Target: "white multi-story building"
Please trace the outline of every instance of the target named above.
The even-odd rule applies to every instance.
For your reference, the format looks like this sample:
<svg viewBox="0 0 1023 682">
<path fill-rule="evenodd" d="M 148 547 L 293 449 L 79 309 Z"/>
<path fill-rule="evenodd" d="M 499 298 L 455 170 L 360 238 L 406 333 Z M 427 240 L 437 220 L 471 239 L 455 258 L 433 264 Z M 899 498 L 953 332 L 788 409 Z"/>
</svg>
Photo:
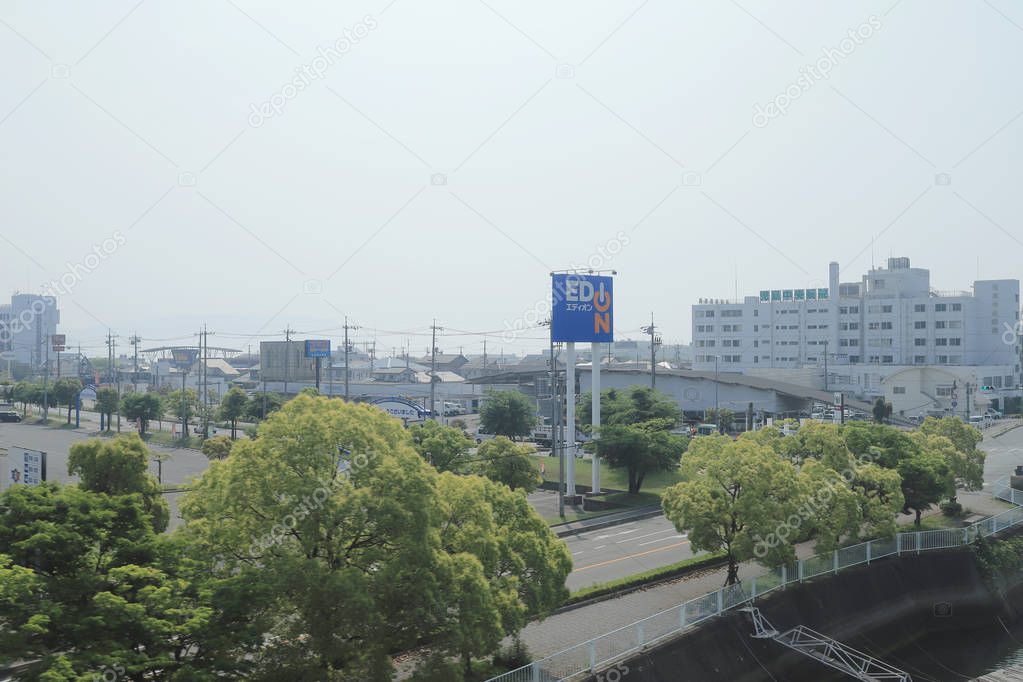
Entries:
<svg viewBox="0 0 1023 682">
<path fill-rule="evenodd" d="M 15 362 L 28 365 L 34 368 L 42 367 L 45 363 L 50 337 L 55 334 L 60 317 L 55 297 L 17 293 L 12 295 L 10 304 L 0 304 L 0 352 L 11 353 L 8 357 Z"/>
<path fill-rule="evenodd" d="M 970 367 L 978 382 L 989 380 L 996 388 L 1016 388 L 1020 383 L 1020 339 L 1016 332 L 1019 319 L 1019 279 L 977 280 L 970 291 L 942 292 L 931 289 L 929 270 L 911 267 L 908 258 L 889 258 L 886 268 L 872 268 L 859 282 L 841 283 L 838 263 L 829 264 L 829 288 L 765 289 L 740 301 L 702 300 L 692 308 L 694 369 L 745 372 L 795 380 L 802 373 L 804 382 L 866 395 L 882 395 L 881 381 L 897 371 L 916 366 Z"/>
</svg>

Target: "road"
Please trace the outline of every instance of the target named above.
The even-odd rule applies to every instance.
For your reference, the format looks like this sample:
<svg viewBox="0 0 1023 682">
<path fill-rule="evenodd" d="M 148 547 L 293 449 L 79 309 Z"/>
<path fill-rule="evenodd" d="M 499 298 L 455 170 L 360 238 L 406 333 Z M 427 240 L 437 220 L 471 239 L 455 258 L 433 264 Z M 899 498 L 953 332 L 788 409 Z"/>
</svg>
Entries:
<svg viewBox="0 0 1023 682">
<path fill-rule="evenodd" d="M 569 589 L 574 590 L 601 582 L 605 582 L 671 564 L 695 556 L 684 533 L 680 535 L 671 523 L 661 515 L 652 518 L 626 523 L 565 538 L 566 543 L 572 554 L 574 568 L 566 582 Z"/>
</svg>

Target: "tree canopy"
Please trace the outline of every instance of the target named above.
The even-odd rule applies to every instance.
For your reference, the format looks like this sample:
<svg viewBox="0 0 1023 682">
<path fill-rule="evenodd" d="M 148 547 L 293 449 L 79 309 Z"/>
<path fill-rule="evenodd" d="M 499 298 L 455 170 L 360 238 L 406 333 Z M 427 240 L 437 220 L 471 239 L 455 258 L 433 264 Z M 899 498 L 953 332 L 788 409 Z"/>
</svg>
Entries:
<svg viewBox="0 0 1023 682">
<path fill-rule="evenodd" d="M 121 401 L 121 412 L 127 419 L 139 421 L 139 432 L 144 435 L 148 430 L 150 421 L 161 418 L 164 408 L 162 397 L 154 392 L 132 392 L 126 394 Z"/>
<path fill-rule="evenodd" d="M 484 432 L 507 437 L 513 439 L 529 435 L 537 422 L 535 405 L 531 399 L 518 391 L 510 390 L 503 391 L 490 391 L 480 409 L 480 424 Z"/>
<path fill-rule="evenodd" d="M 236 387 L 232 387 L 225 395 L 219 408 L 219 418 L 228 421 L 231 426 L 231 440 L 237 438 L 237 421 L 244 415 L 248 401 L 248 397 L 243 389 Z"/>
<path fill-rule="evenodd" d="M 467 436 L 460 430 L 452 426 L 445 426 L 434 420 L 428 420 L 421 424 L 414 424 L 408 430 L 414 447 L 419 454 L 439 471 L 451 471 L 457 473 L 466 473 L 468 469 L 467 461 L 469 451 L 475 444 L 473 440 Z"/>
<path fill-rule="evenodd" d="M 169 518 L 168 506 L 161 496 L 159 485 L 148 471 L 149 451 L 137 434 L 119 436 L 113 440 L 92 439 L 75 443 L 70 448 L 68 462 L 68 473 L 80 477 L 82 489 L 114 496 L 138 495 L 143 508 L 151 515 L 154 530 L 159 533 L 166 529 Z"/>
<path fill-rule="evenodd" d="M 534 451 L 533 446 L 517 444 L 502 435 L 481 444 L 477 451 L 476 471 L 493 481 L 504 484 L 514 491 L 520 489 L 527 493 L 532 491 L 542 483 L 542 478 L 531 456 Z"/>
<path fill-rule="evenodd" d="M 677 423 L 681 415 L 678 405 L 671 397 L 648 387 L 640 386 L 632 386 L 625 390 L 609 389 L 601 391 L 601 425 L 632 425 L 653 420 L 668 420 L 671 427 Z M 592 393 L 586 393 L 580 399 L 578 410 L 579 421 L 585 425 L 592 425 Z"/>
<path fill-rule="evenodd" d="M 740 438 L 736 440 L 723 436 L 709 436 L 694 439 L 682 461 L 686 480 L 667 489 L 662 496 L 662 506 L 666 516 L 680 532 L 687 532 L 693 551 L 724 552 L 728 560 L 727 584 L 738 582 L 738 567 L 741 562 L 757 557 L 772 566 L 792 561 L 795 557 L 793 546 L 787 538 L 775 543 L 765 543 L 764 538 L 777 537 L 778 531 L 797 510 L 800 490 L 795 466 L 768 447 L 751 439 Z"/>
<path fill-rule="evenodd" d="M 252 658 L 253 678 L 302 679 L 390 679 L 389 652 L 425 641 L 467 661 L 493 651 L 502 638 L 518 630 L 527 615 L 548 612 L 564 599 L 564 580 L 571 568 L 570 555 L 519 493 L 479 477 L 437 473 L 416 451 L 409 435 L 397 421 L 371 406 L 300 395 L 262 423 L 258 440 L 238 440 L 227 459 L 213 462 L 181 506 L 187 522 L 184 532 L 206 555 L 220 558 L 209 568 L 215 579 L 247 572 L 257 592 L 266 585 L 266 607 L 272 622 L 266 634 L 276 645 Z"/>
</svg>

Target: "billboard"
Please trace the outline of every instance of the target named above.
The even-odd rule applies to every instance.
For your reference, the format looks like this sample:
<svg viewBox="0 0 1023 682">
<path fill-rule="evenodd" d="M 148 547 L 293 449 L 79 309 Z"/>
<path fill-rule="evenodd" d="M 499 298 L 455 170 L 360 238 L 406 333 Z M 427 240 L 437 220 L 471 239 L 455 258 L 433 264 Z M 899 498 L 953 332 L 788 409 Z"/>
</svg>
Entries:
<svg viewBox="0 0 1023 682">
<path fill-rule="evenodd" d="M 46 480 L 46 452 L 13 446 L 7 452 L 4 480 L 4 488 L 17 484 L 36 485 Z"/>
<path fill-rule="evenodd" d="M 552 276 L 552 310 L 551 337 L 553 342 L 579 342 L 602 343 L 613 342 L 613 279 L 609 276 L 558 273 Z"/>
<path fill-rule="evenodd" d="M 64 351 L 66 347 L 66 335 L 62 334 L 55 334 L 51 336 L 52 350 L 56 352 Z"/>
<path fill-rule="evenodd" d="M 198 353 L 197 349 L 193 348 L 174 348 L 172 351 L 172 363 L 175 368 L 180 369 L 189 369 L 194 363 Z"/>
<path fill-rule="evenodd" d="M 331 345 L 329 340 L 305 340 L 304 355 L 307 358 L 326 358 L 330 357 L 331 349 Z"/>
<path fill-rule="evenodd" d="M 397 398 L 381 398 L 371 401 L 371 404 L 380 409 L 395 417 L 403 420 L 406 425 L 410 422 L 414 422 L 425 421 L 427 412 L 423 407 L 405 399 Z"/>
</svg>

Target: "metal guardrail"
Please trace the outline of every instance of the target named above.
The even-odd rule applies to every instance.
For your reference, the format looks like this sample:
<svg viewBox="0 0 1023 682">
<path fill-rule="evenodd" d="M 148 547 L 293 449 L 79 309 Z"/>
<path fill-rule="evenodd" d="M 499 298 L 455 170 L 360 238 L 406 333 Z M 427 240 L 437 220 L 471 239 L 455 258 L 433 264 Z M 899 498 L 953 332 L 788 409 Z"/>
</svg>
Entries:
<svg viewBox="0 0 1023 682">
<path fill-rule="evenodd" d="M 873 540 L 797 561 L 693 599 L 533 662 L 520 668 L 489 679 L 487 682 L 554 682 L 593 672 L 619 659 L 648 648 L 701 622 L 784 586 L 891 556 L 967 546 L 979 537 L 986 537 L 1023 523 L 1023 492 L 1011 488 L 1006 477 L 995 482 L 994 497 L 1018 506 L 964 528 L 899 533 L 887 540 Z"/>
</svg>

